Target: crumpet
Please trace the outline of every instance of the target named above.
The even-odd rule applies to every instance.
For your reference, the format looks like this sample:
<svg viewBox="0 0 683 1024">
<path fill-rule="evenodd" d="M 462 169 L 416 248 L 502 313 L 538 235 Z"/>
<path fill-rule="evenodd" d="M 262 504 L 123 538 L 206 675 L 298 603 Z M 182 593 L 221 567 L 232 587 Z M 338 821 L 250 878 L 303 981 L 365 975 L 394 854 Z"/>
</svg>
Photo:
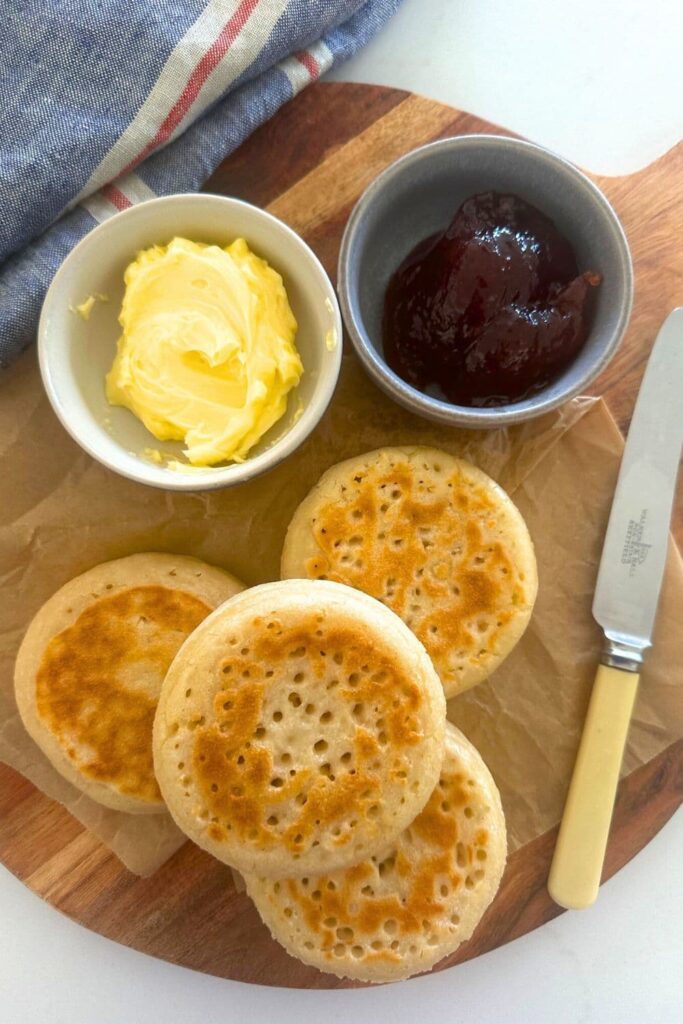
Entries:
<svg viewBox="0 0 683 1024">
<path fill-rule="evenodd" d="M 423 807 L 439 777 L 443 753 L 445 702 L 439 680 L 422 645 L 399 618 L 378 602 L 357 591 L 330 582 L 290 581 L 257 586 L 226 603 L 200 626 L 179 652 L 163 684 L 154 727 L 155 771 L 168 808 L 181 829 L 202 848 L 239 870 L 277 878 L 339 868 L 360 861 L 392 841 Z"/>
<path fill-rule="evenodd" d="M 515 646 L 529 622 L 537 591 L 537 572 L 533 546 L 521 514 L 503 489 L 478 468 L 445 452 L 425 447 L 381 448 L 329 468 L 295 512 L 287 532 L 281 563 L 282 578 L 330 579 L 359 589 L 382 601 L 405 621 L 426 647 L 449 698 L 485 679 Z"/>
<path fill-rule="evenodd" d="M 166 810 L 153 771 L 152 728 L 159 691 L 169 665 L 185 639 L 213 609 L 243 588 L 231 575 L 196 559 L 163 553 L 145 553 L 103 563 L 67 583 L 47 601 L 32 620 L 18 652 L 15 671 L 15 693 L 20 714 L 27 731 L 60 774 L 89 797 L 110 808 L 133 813 L 152 813 Z"/>
<path fill-rule="evenodd" d="M 385 852 L 340 872 L 279 881 L 246 876 L 247 890 L 272 935 L 295 957 L 326 972 L 360 981 L 383 982 L 398 980 L 428 970 L 469 938 L 496 894 L 506 861 L 506 828 L 498 790 L 480 755 L 463 734 L 449 724 L 446 731 L 445 754 L 440 779 L 423 811 Z"/>
</svg>

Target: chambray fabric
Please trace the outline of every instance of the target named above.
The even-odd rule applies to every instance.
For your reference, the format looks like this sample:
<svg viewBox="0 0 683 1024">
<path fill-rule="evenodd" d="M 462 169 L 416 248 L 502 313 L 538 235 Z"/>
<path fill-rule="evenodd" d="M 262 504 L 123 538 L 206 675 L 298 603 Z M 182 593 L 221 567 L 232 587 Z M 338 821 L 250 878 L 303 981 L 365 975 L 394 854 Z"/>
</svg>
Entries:
<svg viewBox="0 0 683 1024">
<path fill-rule="evenodd" d="M 310 78 L 353 55 L 395 11 L 401 0 L 135 0 L 4 0 L 0 7 L 0 367 L 6 367 L 34 339 L 41 302 L 54 272 L 70 250 L 98 221 L 80 202 L 106 184 L 96 176 L 113 168 L 113 181 L 127 169 L 118 154 L 134 130 L 128 150 L 137 177 L 157 195 L 197 190 L 219 162 L 305 84 L 308 48 L 314 56 Z M 163 111 L 184 93 L 191 92 L 189 106 L 169 138 L 160 137 L 157 101 Z M 206 70 L 223 38 L 224 53 Z M 148 149 L 152 152 L 139 164 L 135 160 Z"/>
</svg>

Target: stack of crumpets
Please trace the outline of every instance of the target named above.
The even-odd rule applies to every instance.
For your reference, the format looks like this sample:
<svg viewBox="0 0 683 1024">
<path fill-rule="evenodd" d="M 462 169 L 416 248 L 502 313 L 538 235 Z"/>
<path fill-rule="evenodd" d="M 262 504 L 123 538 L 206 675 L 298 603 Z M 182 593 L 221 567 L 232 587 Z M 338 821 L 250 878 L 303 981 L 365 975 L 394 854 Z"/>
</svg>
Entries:
<svg viewBox="0 0 683 1024">
<path fill-rule="evenodd" d="M 143 553 L 100 565 L 62 587 L 37 613 L 20 647 L 14 680 L 24 726 L 56 769 L 82 792 L 107 807 L 136 814 L 168 811 L 189 839 L 244 875 L 247 891 L 273 936 L 295 957 L 328 973 L 370 983 L 397 980 L 429 969 L 469 938 L 496 894 L 507 858 L 505 822 L 497 787 L 477 750 L 446 718 L 446 699 L 484 680 L 511 651 L 528 625 L 538 580 L 533 547 L 522 517 L 504 490 L 477 468 L 435 448 L 383 448 L 330 468 L 298 507 L 289 526 L 282 556 L 282 580 L 245 590 L 230 574 L 190 557 Z"/>
<path fill-rule="evenodd" d="M 400 618 L 375 599 L 349 587 L 329 581 L 291 580 L 259 586 L 234 597 L 206 619 L 183 645 L 164 682 L 154 726 L 155 768 L 161 791 L 177 824 L 198 844 L 245 875 L 247 889 L 274 937 L 294 956 L 325 971 L 364 981 L 392 981 L 429 968 L 470 936 L 497 889 L 506 859 L 505 823 L 496 786 L 475 748 L 446 721 L 443 688 L 425 649 Z"/>
</svg>

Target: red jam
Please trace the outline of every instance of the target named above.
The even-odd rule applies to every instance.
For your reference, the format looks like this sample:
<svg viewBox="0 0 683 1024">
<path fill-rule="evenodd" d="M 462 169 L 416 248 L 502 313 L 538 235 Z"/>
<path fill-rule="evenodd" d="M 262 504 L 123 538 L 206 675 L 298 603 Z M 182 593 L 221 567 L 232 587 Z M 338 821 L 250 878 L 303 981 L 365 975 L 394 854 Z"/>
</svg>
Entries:
<svg viewBox="0 0 683 1024">
<path fill-rule="evenodd" d="M 390 368 L 417 389 L 441 392 L 452 403 L 468 406 L 493 406 L 525 399 L 547 385 L 575 358 L 585 341 L 589 326 L 588 295 L 601 282 L 601 275 L 590 271 L 579 274 L 573 249 L 549 218 L 521 198 L 489 191 L 466 199 L 445 231 L 418 243 L 391 278 L 385 298 L 383 329 L 384 353 Z"/>
</svg>

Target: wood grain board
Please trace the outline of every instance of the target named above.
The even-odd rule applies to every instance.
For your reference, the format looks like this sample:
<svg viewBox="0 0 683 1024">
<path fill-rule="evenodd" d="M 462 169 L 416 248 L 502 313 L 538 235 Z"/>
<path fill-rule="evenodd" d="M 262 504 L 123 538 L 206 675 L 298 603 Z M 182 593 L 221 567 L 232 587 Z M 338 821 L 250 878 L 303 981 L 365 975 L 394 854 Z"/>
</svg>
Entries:
<svg viewBox="0 0 683 1024">
<path fill-rule="evenodd" d="M 246 895 L 235 888 L 229 869 L 188 843 L 149 880 L 134 876 L 58 804 L 51 801 L 12 770 L 0 764 L 0 860 L 36 893 L 85 926 L 146 953 L 223 977 L 264 984 L 314 988 L 349 987 L 346 983 L 294 961 L 271 939 Z M 323 83 L 310 87 L 225 161 L 206 184 L 207 190 L 241 197 L 271 210 L 304 236 L 334 279 L 338 249 L 345 221 L 360 192 L 385 166 L 410 149 L 438 138 L 471 132 L 505 133 L 488 123 L 432 101 L 397 90 L 358 85 Z M 636 270 L 635 308 L 629 331 L 617 356 L 591 390 L 605 396 L 622 429 L 627 427 L 646 359 L 658 328 L 668 311 L 683 300 L 683 252 L 678 241 L 683 224 L 683 144 L 640 173 L 622 178 L 593 177 L 615 206 L 630 240 Z M 556 833 L 554 829 L 512 854 L 498 896 L 472 939 L 436 969 L 442 970 L 519 937 L 560 913 L 547 894 L 546 881 Z M 620 787 L 604 876 L 613 875 L 651 839 L 681 803 L 683 788 L 683 740 L 625 778 Z M 679 502 L 673 527 L 679 542 L 683 539 L 683 511 Z"/>
</svg>

